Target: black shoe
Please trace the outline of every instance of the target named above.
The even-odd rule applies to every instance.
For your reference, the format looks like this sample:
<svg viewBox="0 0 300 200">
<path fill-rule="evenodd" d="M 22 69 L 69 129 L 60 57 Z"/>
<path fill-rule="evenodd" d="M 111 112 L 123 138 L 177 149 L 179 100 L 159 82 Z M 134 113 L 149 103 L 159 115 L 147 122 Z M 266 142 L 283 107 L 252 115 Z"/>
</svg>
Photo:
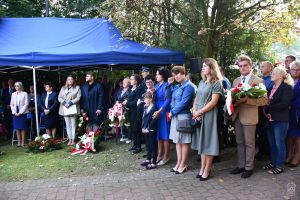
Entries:
<svg viewBox="0 0 300 200">
<path fill-rule="evenodd" d="M 146 158 L 147 158 L 147 154 L 146 154 L 141 157 Z"/>
<path fill-rule="evenodd" d="M 252 176 L 253 172 L 253 170 L 246 170 L 242 173 L 241 177 L 244 178 L 248 178 Z"/>
<path fill-rule="evenodd" d="M 141 148 L 137 148 L 131 152 L 133 153 L 131 154 L 137 154 L 141 152 L 143 150 Z"/>
<path fill-rule="evenodd" d="M 133 147 L 132 147 L 127 151 L 133 151 L 137 149 L 134 145 Z"/>
<path fill-rule="evenodd" d="M 187 170 L 187 166 L 185 167 L 184 168 L 181 172 L 177 170 L 176 172 L 175 170 L 175 174 L 182 174 L 186 172 Z"/>
<path fill-rule="evenodd" d="M 204 179 L 201 175 L 200 177 L 200 181 L 206 181 L 210 178 L 210 174 L 207 174 L 209 175 L 205 178 Z"/>
<path fill-rule="evenodd" d="M 171 172 L 175 172 L 177 171 L 173 168 L 169 171 Z"/>
<path fill-rule="evenodd" d="M 198 174 L 196 176 L 197 180 L 199 178 L 201 178 L 201 176 L 202 175 Z"/>
<path fill-rule="evenodd" d="M 239 167 L 235 168 L 234 170 L 230 171 L 230 174 L 235 174 L 233 175 L 242 173 L 246 170 L 243 168 L 237 168 Z"/>
</svg>

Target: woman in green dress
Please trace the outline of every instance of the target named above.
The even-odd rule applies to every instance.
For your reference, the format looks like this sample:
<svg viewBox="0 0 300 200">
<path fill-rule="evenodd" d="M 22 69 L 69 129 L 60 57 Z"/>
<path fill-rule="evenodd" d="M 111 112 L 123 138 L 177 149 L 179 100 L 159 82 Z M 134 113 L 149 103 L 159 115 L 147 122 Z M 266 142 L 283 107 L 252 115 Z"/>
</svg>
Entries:
<svg viewBox="0 0 300 200">
<path fill-rule="evenodd" d="M 196 133 L 193 135 L 191 149 L 197 150 L 201 157 L 201 166 L 199 174 L 197 174 L 197 178 L 200 178 L 200 181 L 206 181 L 209 177 L 211 171 L 212 165 L 213 157 L 219 155 L 219 144 L 218 140 L 217 119 L 217 104 L 219 99 L 223 93 L 222 80 L 222 76 L 219 69 L 217 62 L 212 58 L 206 58 L 204 61 L 201 74 L 202 78 L 199 84 L 197 91 L 196 97 L 194 101 L 193 110 L 193 118 L 201 121 L 202 122 L 200 127 L 196 129 Z"/>
</svg>

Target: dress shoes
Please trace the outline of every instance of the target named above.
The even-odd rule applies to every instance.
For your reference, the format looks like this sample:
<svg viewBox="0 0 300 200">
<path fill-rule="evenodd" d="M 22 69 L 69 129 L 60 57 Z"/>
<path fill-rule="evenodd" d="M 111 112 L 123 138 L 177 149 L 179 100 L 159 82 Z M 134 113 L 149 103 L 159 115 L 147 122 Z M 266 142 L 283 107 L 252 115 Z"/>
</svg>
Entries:
<svg viewBox="0 0 300 200">
<path fill-rule="evenodd" d="M 248 178 L 252 176 L 253 172 L 253 170 L 246 170 L 242 173 L 241 177 L 244 178 Z"/>
<path fill-rule="evenodd" d="M 236 168 L 231 171 L 230 170 L 230 174 L 235 174 L 233 175 L 239 174 L 244 172 L 246 170 L 243 168 L 237 168 L 239 167 Z"/>
</svg>

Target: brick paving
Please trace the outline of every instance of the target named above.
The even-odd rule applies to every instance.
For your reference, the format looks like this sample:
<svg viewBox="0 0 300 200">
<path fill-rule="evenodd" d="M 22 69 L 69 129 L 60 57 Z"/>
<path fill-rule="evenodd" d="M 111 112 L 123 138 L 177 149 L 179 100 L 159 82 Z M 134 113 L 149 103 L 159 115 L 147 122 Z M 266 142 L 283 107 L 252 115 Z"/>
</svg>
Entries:
<svg viewBox="0 0 300 200">
<path fill-rule="evenodd" d="M 20 182 L 4 182 L 0 183 L 0 199 L 29 199 L 31 200 L 38 199 L 125 199 L 132 200 L 136 199 L 143 200 L 158 199 L 175 200 L 186 199 L 190 200 L 195 199 L 203 199 L 212 200 L 216 199 L 225 200 L 237 199 L 248 200 L 269 200 L 291 199 L 300 200 L 300 167 L 293 169 L 286 168 L 286 172 L 276 176 L 267 174 L 266 172 L 260 169 L 263 163 L 258 163 L 254 175 L 248 179 L 241 179 L 239 175 L 231 175 L 228 173 L 234 166 L 234 159 L 230 159 L 214 165 L 213 174 L 213 178 L 205 182 L 201 182 L 194 177 L 198 171 L 195 162 L 191 162 L 191 167 L 186 173 L 179 175 L 169 172 L 174 162 L 162 168 L 150 171 L 141 171 L 129 173 L 114 173 L 90 177 L 76 177 L 36 180 L 28 180 Z"/>
</svg>

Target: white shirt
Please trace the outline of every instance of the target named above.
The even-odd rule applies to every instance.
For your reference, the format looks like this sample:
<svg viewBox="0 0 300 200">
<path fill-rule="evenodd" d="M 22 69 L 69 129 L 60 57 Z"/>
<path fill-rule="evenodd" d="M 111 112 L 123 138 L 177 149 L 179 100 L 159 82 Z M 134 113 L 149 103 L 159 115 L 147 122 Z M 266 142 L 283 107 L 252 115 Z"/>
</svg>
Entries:
<svg viewBox="0 0 300 200">
<path fill-rule="evenodd" d="M 16 105 L 19 106 L 20 104 L 20 93 L 15 93 L 17 94 L 16 97 Z"/>
<path fill-rule="evenodd" d="M 153 106 L 154 105 L 149 105 L 147 109 L 147 114 L 148 114 Z"/>
<path fill-rule="evenodd" d="M 49 95 L 53 92 L 47 92 L 47 95 L 45 101 L 45 107 L 48 108 L 48 101 Z"/>
<path fill-rule="evenodd" d="M 246 83 L 248 83 L 252 75 L 252 73 L 250 73 L 246 76 L 241 75 L 240 79 L 241 77 L 241 83 Z M 243 78 L 245 77 L 245 81 L 243 82 Z"/>
</svg>

